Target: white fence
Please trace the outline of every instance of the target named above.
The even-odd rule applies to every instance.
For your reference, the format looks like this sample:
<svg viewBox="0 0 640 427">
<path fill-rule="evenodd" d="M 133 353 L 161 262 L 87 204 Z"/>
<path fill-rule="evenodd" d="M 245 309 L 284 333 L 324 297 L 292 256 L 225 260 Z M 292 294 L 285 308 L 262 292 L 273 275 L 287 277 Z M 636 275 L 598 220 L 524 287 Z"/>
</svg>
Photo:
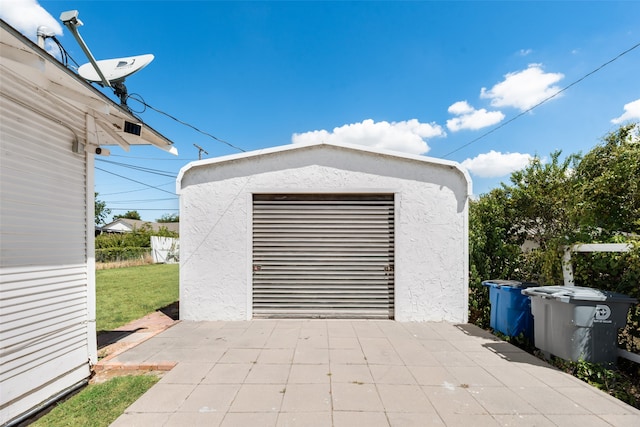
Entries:
<svg viewBox="0 0 640 427">
<path fill-rule="evenodd" d="M 155 236 L 151 236 L 151 251 L 154 263 L 179 263 L 179 239 L 166 237 Z"/>
</svg>

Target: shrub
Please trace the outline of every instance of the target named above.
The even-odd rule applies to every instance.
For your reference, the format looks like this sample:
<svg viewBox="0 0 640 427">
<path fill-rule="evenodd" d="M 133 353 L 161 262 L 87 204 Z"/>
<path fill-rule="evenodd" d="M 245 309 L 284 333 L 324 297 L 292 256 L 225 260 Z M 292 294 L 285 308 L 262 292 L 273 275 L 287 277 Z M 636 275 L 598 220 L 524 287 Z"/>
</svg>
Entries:
<svg viewBox="0 0 640 427">
<path fill-rule="evenodd" d="M 147 247 L 113 247 L 109 248 L 96 249 L 96 262 L 114 262 L 125 261 L 135 259 L 143 259 L 150 253 L 150 249 Z"/>
<path fill-rule="evenodd" d="M 178 237 L 178 233 L 170 231 L 164 226 L 154 232 L 149 226 L 145 226 L 128 233 L 116 233 L 110 234 L 106 233 L 98 235 L 95 239 L 96 257 L 96 262 L 113 262 L 124 261 L 143 258 L 150 253 L 151 243 L 150 245 L 151 236 L 174 237 Z"/>
</svg>

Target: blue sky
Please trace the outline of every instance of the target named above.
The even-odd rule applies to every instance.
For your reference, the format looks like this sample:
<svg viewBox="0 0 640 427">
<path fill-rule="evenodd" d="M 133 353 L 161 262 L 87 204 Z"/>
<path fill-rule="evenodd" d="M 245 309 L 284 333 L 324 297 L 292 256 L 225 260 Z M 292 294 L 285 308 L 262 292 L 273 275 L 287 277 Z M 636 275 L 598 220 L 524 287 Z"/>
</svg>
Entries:
<svg viewBox="0 0 640 427">
<path fill-rule="evenodd" d="M 544 158 L 556 149 L 568 154 L 589 151 L 607 134 L 628 121 L 640 121 L 640 47 L 634 49 L 587 77 L 592 71 L 640 43 L 640 1 L 441 2 L 300 2 L 130 1 L 62 1 L 2 0 L 0 16 L 33 40 L 38 25 L 48 25 L 74 59 L 81 64 L 88 62 L 77 42 L 59 20 L 60 12 L 76 9 L 84 25 L 78 29 L 96 59 L 104 59 L 152 53 L 156 60 L 126 81 L 127 89 L 150 105 L 246 151 L 307 141 L 324 141 L 353 143 L 459 161 L 470 171 L 476 196 L 508 181 L 510 172 L 523 167 L 534 154 Z M 198 157 L 197 143 L 209 153 L 204 158 L 235 154 L 238 150 L 191 129 L 130 99 L 129 105 L 144 121 L 176 143 L 178 158 L 152 147 L 133 147 L 129 153 L 111 146 L 111 157 L 96 157 L 96 189 L 114 215 L 136 209 L 146 221 L 169 213 L 179 213 L 174 178 L 181 167 Z M 145 173 L 105 161 L 156 169 L 158 174 Z M 526 110 L 575 82 L 579 82 L 533 110 Z M 155 187 L 151 188 L 121 176 Z"/>
</svg>

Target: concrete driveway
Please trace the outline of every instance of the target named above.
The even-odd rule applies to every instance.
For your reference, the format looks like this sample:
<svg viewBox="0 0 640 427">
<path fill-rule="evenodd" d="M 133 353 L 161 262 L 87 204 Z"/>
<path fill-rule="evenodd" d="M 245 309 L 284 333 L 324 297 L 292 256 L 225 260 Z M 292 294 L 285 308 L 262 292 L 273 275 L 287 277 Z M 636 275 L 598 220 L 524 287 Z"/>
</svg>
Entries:
<svg viewBox="0 0 640 427">
<path fill-rule="evenodd" d="M 111 361 L 133 367 L 177 362 L 176 366 L 114 422 L 111 426 L 236 426 L 249 427 L 272 426 L 397 427 L 427 426 L 640 426 L 640 411 L 613 398 L 474 326 L 443 323 L 403 323 L 392 321 L 324 320 L 257 320 L 244 322 L 180 322 L 162 333 L 119 355 Z"/>
</svg>

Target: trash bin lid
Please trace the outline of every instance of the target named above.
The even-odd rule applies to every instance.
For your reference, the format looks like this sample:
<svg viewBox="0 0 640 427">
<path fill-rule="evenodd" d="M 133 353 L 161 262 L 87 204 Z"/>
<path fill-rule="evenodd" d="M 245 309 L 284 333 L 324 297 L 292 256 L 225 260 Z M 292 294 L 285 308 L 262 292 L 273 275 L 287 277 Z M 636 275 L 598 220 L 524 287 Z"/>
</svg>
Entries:
<svg viewBox="0 0 640 427">
<path fill-rule="evenodd" d="M 487 280 L 482 282 L 482 286 L 488 286 L 496 288 L 505 287 L 517 288 L 524 289 L 531 287 L 535 287 L 540 286 L 536 283 L 530 282 L 524 282 L 513 280 L 494 279 L 492 280 Z"/>
<path fill-rule="evenodd" d="M 525 289 L 521 292 L 525 295 L 541 297 L 547 299 L 556 299 L 563 302 L 569 302 L 573 300 L 578 301 L 604 301 L 613 302 L 636 303 L 636 299 L 623 294 L 586 287 L 568 286 L 545 286 L 535 288 Z"/>
</svg>

